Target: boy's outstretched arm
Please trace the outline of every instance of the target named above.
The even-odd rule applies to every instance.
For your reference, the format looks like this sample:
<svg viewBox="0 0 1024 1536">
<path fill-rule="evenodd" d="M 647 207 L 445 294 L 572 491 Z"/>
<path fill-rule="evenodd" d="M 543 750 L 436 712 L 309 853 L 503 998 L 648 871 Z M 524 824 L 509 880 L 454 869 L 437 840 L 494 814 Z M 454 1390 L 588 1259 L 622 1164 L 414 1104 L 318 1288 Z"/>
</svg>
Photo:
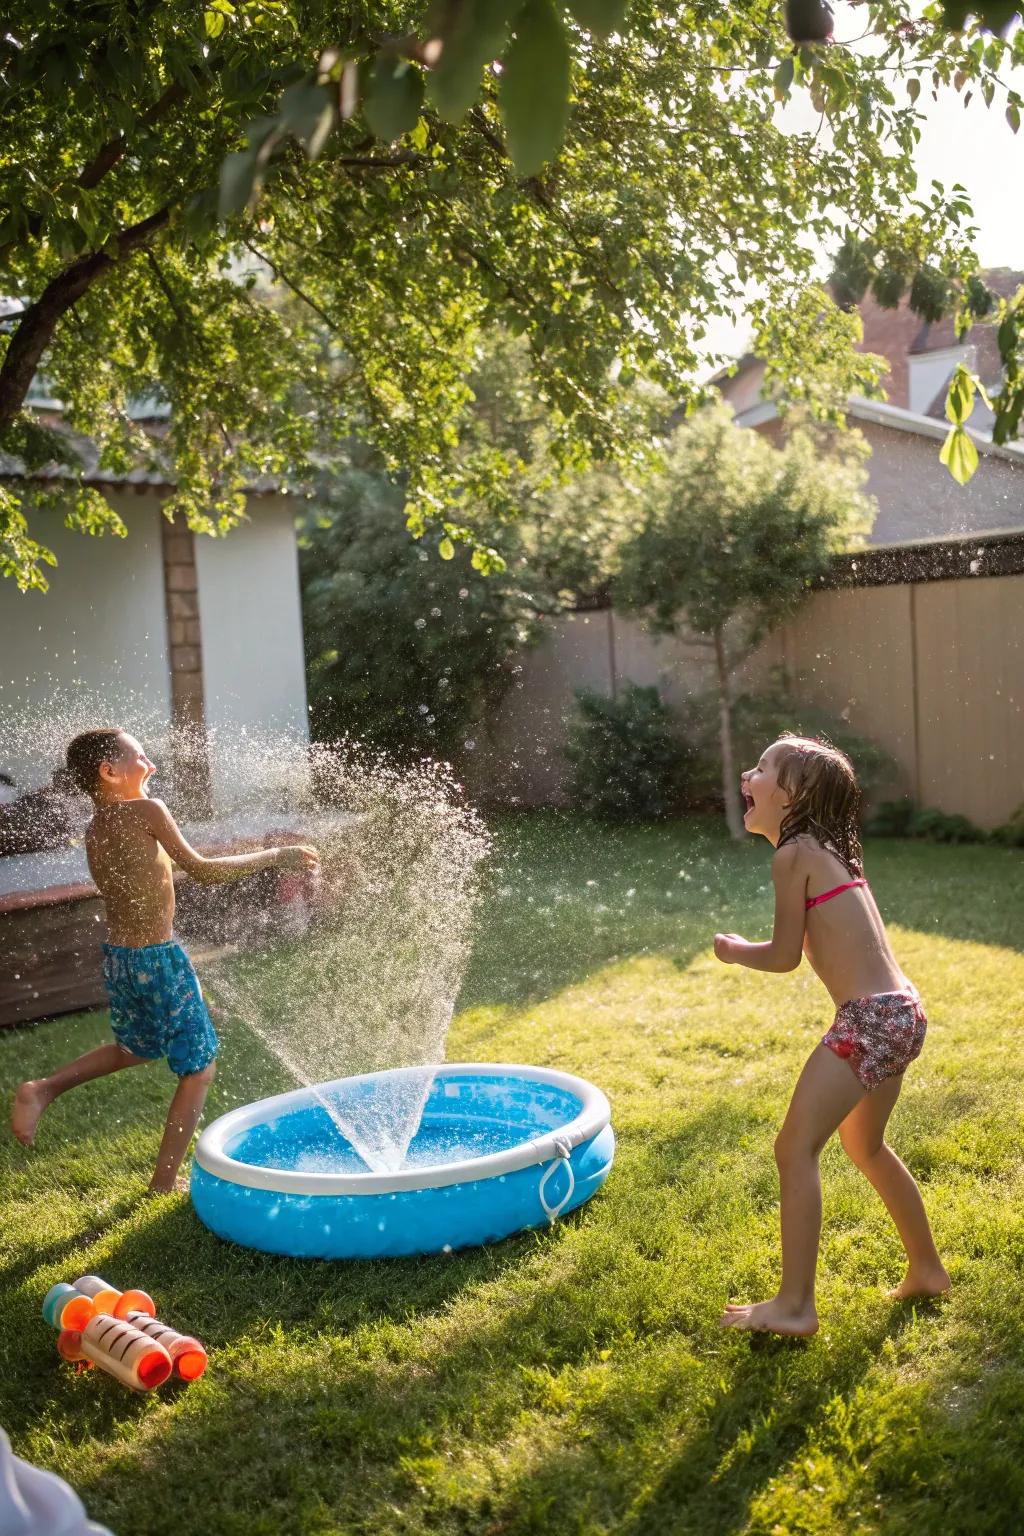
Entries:
<svg viewBox="0 0 1024 1536">
<path fill-rule="evenodd" d="M 775 915 L 773 936 L 770 942 L 752 943 L 735 934 L 716 934 L 714 943 L 715 955 L 725 963 L 738 963 L 754 969 L 773 972 L 793 971 L 800 965 L 805 932 L 807 882 L 799 847 L 791 843 L 777 850 L 772 860 L 772 874 L 775 891 Z"/>
<path fill-rule="evenodd" d="M 300 870 L 316 868 L 319 863 L 319 855 L 314 847 L 297 845 L 267 849 L 251 853 L 206 858 L 189 845 L 166 806 L 160 799 L 145 801 L 145 816 L 149 830 L 174 862 L 190 877 L 203 884 L 227 883 L 272 867 Z"/>
</svg>

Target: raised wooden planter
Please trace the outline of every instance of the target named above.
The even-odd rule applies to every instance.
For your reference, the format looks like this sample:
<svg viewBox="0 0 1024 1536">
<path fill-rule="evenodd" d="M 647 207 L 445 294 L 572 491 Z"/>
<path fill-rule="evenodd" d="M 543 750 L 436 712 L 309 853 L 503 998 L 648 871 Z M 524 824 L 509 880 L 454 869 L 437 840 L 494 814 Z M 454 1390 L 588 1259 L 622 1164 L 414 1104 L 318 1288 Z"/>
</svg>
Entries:
<svg viewBox="0 0 1024 1536">
<path fill-rule="evenodd" d="M 94 885 L 86 883 L 0 894 L 0 1029 L 108 1004 L 102 977 L 102 946 L 107 936 L 104 906 Z M 271 869 L 231 885 L 200 886 L 176 872 L 177 904 L 175 930 L 191 949 L 230 942 L 250 931 L 259 913 L 273 914 L 282 894 L 280 882 L 296 878 Z M 206 850 L 213 855 L 239 851 L 239 844 L 231 843 Z M 266 845 L 298 840 L 293 833 L 282 833 L 266 840 Z"/>
<path fill-rule="evenodd" d="M 102 946 L 107 934 L 103 904 L 93 885 L 55 887 L 43 892 L 19 892 L 0 897 L 0 1026 L 22 1023 L 105 1004 L 106 994 L 102 979 Z"/>
</svg>

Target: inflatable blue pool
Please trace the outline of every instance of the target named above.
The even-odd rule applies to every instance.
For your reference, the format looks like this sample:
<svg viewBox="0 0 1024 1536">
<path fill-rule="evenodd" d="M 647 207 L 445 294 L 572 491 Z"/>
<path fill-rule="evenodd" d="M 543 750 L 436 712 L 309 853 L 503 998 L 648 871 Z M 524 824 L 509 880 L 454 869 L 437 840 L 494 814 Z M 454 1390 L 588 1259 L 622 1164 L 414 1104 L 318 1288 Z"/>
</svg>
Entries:
<svg viewBox="0 0 1024 1536">
<path fill-rule="evenodd" d="M 195 1149 L 190 1192 L 198 1216 L 215 1234 L 246 1247 L 299 1257 L 349 1259 L 436 1253 L 497 1241 L 518 1231 L 552 1221 L 586 1202 L 606 1180 L 615 1151 L 608 1100 L 593 1084 L 563 1072 L 532 1066 L 496 1064 L 447 1064 L 437 1068 L 430 1083 L 422 1119 L 402 1167 L 394 1173 L 373 1173 L 341 1135 L 318 1093 L 340 1111 L 359 1100 L 363 1114 L 375 1094 L 385 1103 L 389 1088 L 425 1075 L 419 1067 L 341 1079 L 314 1089 L 298 1089 L 227 1113 L 204 1130 Z"/>
</svg>

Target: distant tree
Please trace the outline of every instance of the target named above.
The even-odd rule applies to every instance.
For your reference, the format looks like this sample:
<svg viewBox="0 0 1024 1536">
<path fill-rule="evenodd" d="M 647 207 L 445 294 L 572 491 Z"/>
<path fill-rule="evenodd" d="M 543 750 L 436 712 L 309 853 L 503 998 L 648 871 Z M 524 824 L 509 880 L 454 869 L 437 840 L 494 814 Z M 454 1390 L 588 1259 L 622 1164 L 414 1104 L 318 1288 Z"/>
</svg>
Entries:
<svg viewBox="0 0 1024 1536">
<path fill-rule="evenodd" d="M 511 657 L 533 637 L 537 618 L 528 600 L 507 573 L 483 574 L 473 567 L 467 547 L 452 544 L 439 560 L 436 541 L 412 541 L 400 517 L 405 492 L 371 455 L 363 453 L 358 461 L 320 477 L 313 504 L 300 532 L 300 564 L 311 727 L 315 739 L 330 740 L 346 735 L 360 738 L 402 760 L 426 755 L 460 762 L 482 718 L 494 710 L 512 681 Z"/>
<path fill-rule="evenodd" d="M 535 397 L 526 342 L 504 333 L 478 346 L 470 384 L 473 399 L 460 436 L 459 452 L 470 460 L 485 452 L 505 462 L 498 527 L 494 503 L 463 511 L 469 527 L 487 525 L 500 557 L 499 568 L 484 576 L 474 565 L 468 548 L 436 531 L 419 541 L 410 540 L 401 519 L 406 477 L 391 475 L 373 449 L 358 442 L 320 471 L 300 539 L 308 682 L 314 734 L 329 738 L 348 731 L 401 756 L 429 753 L 459 760 L 465 743 L 513 681 L 512 656 L 537 637 L 542 616 L 607 600 L 608 579 L 632 499 L 619 473 L 602 466 L 562 480 L 551 420 Z M 667 415 L 667 403 L 649 391 L 633 387 L 622 406 L 650 436 Z"/>
<path fill-rule="evenodd" d="M 731 411 L 723 406 L 702 411 L 676 431 L 665 471 L 644 493 L 636 535 L 623 543 L 614 590 L 616 605 L 643 614 L 655 632 L 702 636 L 713 650 L 718 691 L 723 798 L 730 833 L 738 839 L 743 833 L 732 740 L 731 679 L 733 669 L 767 631 L 797 608 L 834 555 L 870 527 L 872 504 L 864 493 L 863 458 L 850 439 L 827 452 L 809 431 L 796 431 L 778 448 L 756 432 L 735 426 Z"/>
</svg>

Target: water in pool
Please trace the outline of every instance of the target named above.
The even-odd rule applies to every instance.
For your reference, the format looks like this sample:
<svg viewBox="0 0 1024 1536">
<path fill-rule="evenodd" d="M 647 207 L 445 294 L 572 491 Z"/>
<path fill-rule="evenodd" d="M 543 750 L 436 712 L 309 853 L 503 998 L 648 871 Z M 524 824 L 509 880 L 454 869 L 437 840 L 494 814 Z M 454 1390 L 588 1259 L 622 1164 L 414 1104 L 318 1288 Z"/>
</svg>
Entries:
<svg viewBox="0 0 1024 1536">
<path fill-rule="evenodd" d="M 324 1174 L 366 1174 L 367 1164 L 320 1106 L 287 1116 L 284 1120 L 256 1126 L 228 1144 L 226 1151 L 238 1161 L 276 1169 Z M 514 1146 L 531 1137 L 532 1127 L 471 1116 L 448 1115 L 422 1121 L 400 1166 L 409 1169 L 437 1166 L 483 1156 Z"/>
</svg>

